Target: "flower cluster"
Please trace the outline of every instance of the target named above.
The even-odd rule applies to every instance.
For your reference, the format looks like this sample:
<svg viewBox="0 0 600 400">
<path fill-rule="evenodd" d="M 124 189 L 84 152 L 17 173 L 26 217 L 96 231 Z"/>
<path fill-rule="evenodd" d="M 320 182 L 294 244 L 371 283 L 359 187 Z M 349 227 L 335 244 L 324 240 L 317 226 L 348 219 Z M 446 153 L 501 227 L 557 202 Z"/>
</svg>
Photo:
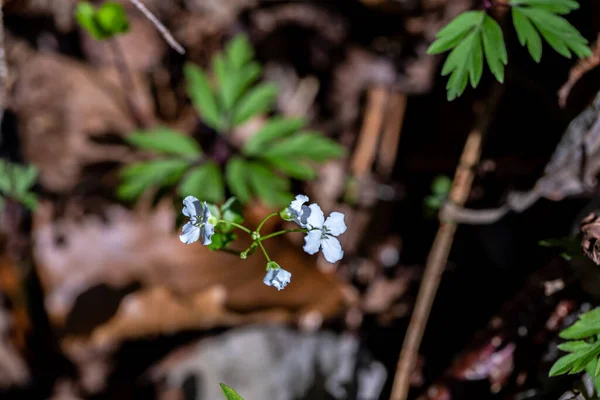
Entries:
<svg viewBox="0 0 600 400">
<path fill-rule="evenodd" d="M 290 205 L 279 212 L 269 215 L 261 222 L 256 230 L 252 231 L 235 221 L 243 221 L 240 215 L 238 219 L 221 220 L 213 214 L 210 207 L 215 207 L 199 200 L 192 196 L 187 196 L 184 200 L 183 214 L 190 219 L 183 227 L 180 239 L 184 244 L 190 244 L 202 239 L 202 244 L 214 246 L 213 235 L 219 244 L 216 249 L 235 252 L 225 246 L 233 239 L 224 240 L 220 233 L 215 233 L 215 227 L 219 224 L 225 224 L 231 227 L 237 227 L 250 235 L 253 241 L 250 247 L 238 255 L 244 260 L 258 248 L 262 250 L 267 260 L 267 272 L 263 281 L 265 285 L 274 287 L 281 291 L 291 280 L 291 273 L 270 259 L 262 242 L 272 237 L 291 232 L 304 232 L 305 234 L 303 250 L 307 253 L 313 255 L 321 249 L 326 260 L 331 263 L 335 263 L 342 259 L 344 254 L 340 242 L 336 237 L 344 233 L 347 227 L 344 221 L 344 213 L 332 212 L 326 219 L 319 205 L 315 203 L 306 205 L 309 199 L 306 195 L 297 195 Z M 265 236 L 260 236 L 260 229 L 266 220 L 278 214 L 285 221 L 292 221 L 299 225 L 302 229 L 291 229 L 275 232 Z M 230 199 L 226 204 L 230 205 L 234 199 Z"/>
<path fill-rule="evenodd" d="M 315 202 L 309 206 L 303 205 L 310 199 L 304 195 L 297 195 L 295 200 L 291 202 L 290 206 L 280 214 L 284 220 L 293 221 L 302 227 L 308 229 L 305 239 L 304 251 L 311 255 L 317 253 L 321 248 L 327 262 L 334 263 L 342 259 L 344 254 L 339 241 L 336 237 L 342 234 L 346 231 L 347 227 L 344 221 L 344 213 L 332 212 L 325 221 L 323 210 Z"/>
</svg>

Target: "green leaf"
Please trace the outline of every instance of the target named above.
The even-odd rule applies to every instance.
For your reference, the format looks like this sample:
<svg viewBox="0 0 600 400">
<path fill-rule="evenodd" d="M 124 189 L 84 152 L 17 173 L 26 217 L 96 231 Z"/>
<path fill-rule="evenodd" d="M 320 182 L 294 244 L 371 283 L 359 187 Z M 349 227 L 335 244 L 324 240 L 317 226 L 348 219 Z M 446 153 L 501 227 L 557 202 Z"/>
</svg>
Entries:
<svg viewBox="0 0 600 400">
<path fill-rule="evenodd" d="M 234 68 L 239 69 L 248 62 L 252 60 L 254 53 L 252 46 L 249 41 L 246 35 L 242 34 L 238 34 L 228 44 L 226 52 L 227 54 L 229 64 Z"/>
<path fill-rule="evenodd" d="M 235 223 L 240 224 L 244 221 L 242 214 L 243 212 L 241 203 L 237 199 L 236 197 L 230 197 L 221 207 L 221 212 L 223 220 Z M 234 229 L 233 225 L 226 224 L 222 224 L 220 229 L 224 232 L 228 232 Z"/>
<path fill-rule="evenodd" d="M 198 67 L 190 63 L 186 63 L 184 67 L 184 72 L 187 82 L 187 93 L 191 100 L 194 107 L 206 124 L 215 130 L 219 130 L 223 128 L 224 124 L 221 113 L 216 100 L 214 93 L 204 72 Z"/>
<path fill-rule="evenodd" d="M 452 181 L 449 177 L 445 176 L 437 176 L 434 180 L 431 186 L 432 192 L 438 195 L 443 196 L 447 196 L 450 190 L 452 185 Z"/>
<path fill-rule="evenodd" d="M 101 40 L 107 38 L 109 35 L 105 32 L 102 29 L 97 23 L 96 18 L 96 10 L 90 3 L 86 2 L 79 2 L 76 7 L 75 14 L 75 18 L 79 25 L 92 36 L 95 40 Z"/>
<path fill-rule="evenodd" d="M 480 36 L 478 35 L 475 36 L 473 47 L 469 61 L 469 73 L 471 85 L 475 89 L 479 83 L 482 76 L 483 68 L 483 54 Z"/>
<path fill-rule="evenodd" d="M 189 164 L 186 160 L 174 159 L 166 159 L 164 160 L 156 160 L 127 165 L 121 171 L 121 176 L 123 183 L 117 188 L 117 195 L 124 200 L 131 200 L 137 197 L 147 188 L 154 185 L 161 187 L 173 184 L 179 179 Z"/>
<path fill-rule="evenodd" d="M 581 315 L 578 320 L 574 324 L 562 331 L 559 335 L 561 338 L 568 339 L 584 339 L 596 334 L 600 333 L 600 307 L 599 307 Z"/>
<path fill-rule="evenodd" d="M 484 13 L 483 11 L 468 11 L 462 13 L 454 19 L 437 33 L 436 36 L 437 40 L 433 42 L 426 52 L 429 54 L 438 54 L 455 47 L 467 34 L 471 30 L 482 21 Z"/>
<path fill-rule="evenodd" d="M 566 14 L 574 10 L 579 8 L 579 4 L 574 0 L 511 0 L 510 5 L 514 8 L 524 5 L 532 6 L 543 9 L 547 11 L 559 14 Z"/>
<path fill-rule="evenodd" d="M 572 50 L 579 56 L 587 56 L 591 55 L 591 51 L 587 45 L 587 41 L 567 20 L 544 9 L 526 7 L 519 10 L 533 22 L 544 38 L 554 50 L 565 57 L 570 58 L 571 56 L 570 50 Z"/>
<path fill-rule="evenodd" d="M 220 386 L 227 400 L 244 400 L 242 397 L 231 388 L 223 383 L 220 383 Z"/>
<path fill-rule="evenodd" d="M 264 146 L 273 140 L 288 136 L 294 133 L 304 125 L 304 120 L 300 118 L 288 118 L 276 117 L 267 122 L 260 131 L 255 134 L 248 139 L 243 148 L 244 153 L 250 155 L 254 155 L 258 154 L 262 151 Z"/>
<path fill-rule="evenodd" d="M 317 175 L 315 170 L 311 166 L 304 162 L 289 158 L 285 157 L 267 157 L 266 160 L 276 169 L 280 171 L 293 178 L 301 180 L 310 180 L 315 179 Z"/>
<path fill-rule="evenodd" d="M 185 176 L 179 185 L 178 189 L 179 193 L 182 197 L 191 195 L 203 200 L 216 203 L 221 202 L 224 197 L 224 185 L 221 172 L 217 164 L 211 161 L 194 168 Z"/>
<path fill-rule="evenodd" d="M 519 41 L 522 46 L 527 45 L 528 50 L 533 59 L 538 63 L 540 62 L 542 54 L 542 44 L 540 36 L 528 18 L 523 15 L 518 7 L 514 7 L 512 10 L 512 14 L 513 22 Z"/>
<path fill-rule="evenodd" d="M 223 95 L 227 100 L 226 105 L 230 110 L 247 90 L 248 90 L 249 86 L 257 80 L 261 73 L 262 69 L 258 63 L 253 62 L 245 66 L 239 70 L 235 70 L 231 71 L 231 74 L 227 79 L 228 86 L 223 88 Z"/>
<path fill-rule="evenodd" d="M 314 161 L 321 162 L 336 158 L 342 157 L 345 153 L 345 148 L 334 141 L 317 132 L 305 131 L 279 141 L 268 148 L 262 153 L 262 157 L 273 158 L 285 157 L 300 158 L 306 158 Z"/>
<path fill-rule="evenodd" d="M 253 88 L 244 95 L 237 105 L 233 117 L 233 121 L 235 125 L 239 125 L 246 121 L 250 118 L 260 113 L 264 113 L 270 110 L 277 96 L 277 86 L 271 83 L 262 83 Z"/>
<path fill-rule="evenodd" d="M 206 246 L 211 250 L 219 250 L 223 249 L 227 247 L 236 239 L 236 235 L 232 232 L 215 232 L 212 237 L 212 241 L 210 245 Z"/>
<path fill-rule="evenodd" d="M 559 344 L 557 347 L 559 350 L 567 352 L 575 352 L 583 350 L 587 347 L 591 345 L 590 344 L 582 340 L 579 341 L 569 341 Z"/>
<path fill-rule="evenodd" d="M 289 191 L 289 181 L 276 175 L 269 169 L 260 163 L 259 163 L 254 162 L 248 163 L 249 169 L 249 178 L 253 190 L 264 203 L 271 206 L 283 206 L 291 201 L 293 197 Z"/>
<path fill-rule="evenodd" d="M 460 44 L 453 49 L 446 60 L 442 69 L 442 77 L 451 73 L 451 74 L 446 87 L 448 89 L 447 98 L 450 101 L 462 94 L 468 82 L 469 69 L 466 65 L 471 55 L 475 40 L 476 40 L 479 33 L 475 31 L 467 36 Z"/>
<path fill-rule="evenodd" d="M 430 208 L 435 210 L 440 208 L 441 207 L 443 203 L 443 199 L 437 196 L 426 196 L 424 200 L 425 205 Z"/>
<path fill-rule="evenodd" d="M 245 204 L 251 199 L 246 161 L 240 157 L 234 156 L 227 162 L 225 173 L 228 186 L 233 194 L 238 198 L 240 202 Z"/>
<path fill-rule="evenodd" d="M 34 164 L 24 165 L 25 166 L 17 165 L 13 165 L 13 182 L 14 184 L 12 188 L 13 195 L 18 196 L 23 195 L 34 185 L 38 175 L 38 171 Z"/>
<path fill-rule="evenodd" d="M 559 375 L 564 374 L 570 371 L 575 363 L 581 358 L 577 353 L 570 353 L 558 359 L 551 368 L 549 372 L 550 377 Z"/>
<path fill-rule="evenodd" d="M 126 33 L 129 29 L 129 24 L 125 10 L 122 4 L 115 2 L 105 2 L 100 6 L 95 15 L 95 19 L 100 29 L 110 36 L 113 36 L 120 33 Z"/>
<path fill-rule="evenodd" d="M 147 131 L 137 131 L 125 138 L 127 142 L 137 147 L 145 150 L 149 150 L 161 153 L 172 154 L 186 156 L 198 156 L 202 153 L 200 147 L 196 141 L 189 137 L 166 127 L 157 127 Z"/>
<path fill-rule="evenodd" d="M 502 31 L 500 25 L 490 16 L 486 15 L 483 22 L 482 27 L 483 46 L 488 65 L 491 71 L 499 82 L 503 84 L 504 78 L 504 65 L 506 65 L 508 60 Z"/>
</svg>

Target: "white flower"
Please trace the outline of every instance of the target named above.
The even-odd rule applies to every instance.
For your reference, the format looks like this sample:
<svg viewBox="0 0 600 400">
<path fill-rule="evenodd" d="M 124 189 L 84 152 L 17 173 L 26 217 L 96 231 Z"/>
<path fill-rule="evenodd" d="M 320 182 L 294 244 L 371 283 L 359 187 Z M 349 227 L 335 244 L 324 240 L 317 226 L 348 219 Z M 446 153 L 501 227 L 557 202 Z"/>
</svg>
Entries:
<svg viewBox="0 0 600 400">
<path fill-rule="evenodd" d="M 210 212 L 206 202 L 203 204 L 196 198 L 192 196 L 187 196 L 183 201 L 184 206 L 182 213 L 191 219 L 183 226 L 182 233 L 179 237 L 182 242 L 186 244 L 189 244 L 198 241 L 201 236 L 203 245 L 208 245 L 212 243 L 212 236 L 214 233 L 214 229 L 217 222 L 215 217 Z"/>
<path fill-rule="evenodd" d="M 332 264 L 342 259 L 344 253 L 341 247 L 339 240 L 334 237 L 340 235 L 346 231 L 347 227 L 344 221 L 344 213 L 332 212 L 326 220 L 322 211 L 316 203 L 309 206 L 310 212 L 307 218 L 307 225 L 310 229 L 305 238 L 304 251 L 311 255 L 317 253 L 321 247 L 326 260 Z"/>
<path fill-rule="evenodd" d="M 290 206 L 283 210 L 283 213 L 280 214 L 283 219 L 290 221 L 294 221 L 303 228 L 307 228 L 307 219 L 311 212 L 309 206 L 303 205 L 310 199 L 305 195 L 300 194 L 291 202 Z"/>
<path fill-rule="evenodd" d="M 291 273 L 281 268 L 274 262 L 268 262 L 267 272 L 263 280 L 264 284 L 268 286 L 273 286 L 279 290 L 284 289 L 291 279 Z M 276 267 L 274 268 L 268 267 L 273 263 Z"/>
</svg>

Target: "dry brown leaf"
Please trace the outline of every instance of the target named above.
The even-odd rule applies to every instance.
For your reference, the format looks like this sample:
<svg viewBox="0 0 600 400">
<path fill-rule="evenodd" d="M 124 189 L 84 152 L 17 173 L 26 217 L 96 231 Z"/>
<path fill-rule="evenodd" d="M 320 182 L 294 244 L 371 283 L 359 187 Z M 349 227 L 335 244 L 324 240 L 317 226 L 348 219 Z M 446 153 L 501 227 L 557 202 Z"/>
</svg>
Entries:
<svg viewBox="0 0 600 400">
<path fill-rule="evenodd" d="M 226 308 L 227 292 L 223 286 L 215 285 L 200 292 L 185 296 L 176 296 L 169 289 L 159 286 L 146 290 L 142 290 L 128 295 L 123 299 L 115 316 L 105 324 L 100 326 L 92 332 L 90 342 L 91 346 L 103 346 L 108 343 L 112 343 L 160 334 L 166 335 L 186 330 L 211 328 L 215 326 L 228 326 L 251 322 L 257 320 L 284 323 L 290 319 L 290 315 L 287 311 L 274 309 L 270 311 L 252 313 L 246 315 L 232 312 Z"/>
<path fill-rule="evenodd" d="M 23 57 L 23 64 L 15 67 L 19 69 L 12 104 L 18 118 L 24 153 L 25 157 L 40 170 L 40 182 L 51 191 L 67 191 L 80 181 L 81 169 L 88 164 L 111 161 L 120 162 L 129 154 L 125 146 L 95 143 L 92 139 L 106 134 L 124 135 L 134 130 L 136 126 L 127 111 L 123 90 L 117 73 L 114 69 L 95 70 L 69 58 L 54 54 L 33 53 L 28 57 Z M 135 92 L 128 94 L 145 120 L 152 121 L 154 112 L 152 98 L 143 80 L 139 77 L 134 81 Z"/>
</svg>

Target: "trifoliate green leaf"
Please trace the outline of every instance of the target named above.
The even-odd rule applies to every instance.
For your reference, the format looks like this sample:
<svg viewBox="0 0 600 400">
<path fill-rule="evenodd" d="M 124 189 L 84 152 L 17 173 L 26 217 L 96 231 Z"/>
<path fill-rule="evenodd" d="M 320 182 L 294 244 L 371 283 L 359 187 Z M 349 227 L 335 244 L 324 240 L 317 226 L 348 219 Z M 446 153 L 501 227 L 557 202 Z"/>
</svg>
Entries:
<svg viewBox="0 0 600 400">
<path fill-rule="evenodd" d="M 518 7 L 514 7 L 512 10 L 512 14 L 513 22 L 519 41 L 522 46 L 527 45 L 528 50 L 535 62 L 540 62 L 542 54 L 542 44 L 540 36 L 528 18 L 523 15 Z"/>
<path fill-rule="evenodd" d="M 285 157 L 267 157 L 266 159 L 275 169 L 280 171 L 293 178 L 301 180 L 310 180 L 315 179 L 317 175 L 315 170 L 308 163 L 291 158 Z"/>
<path fill-rule="evenodd" d="M 504 65 L 508 63 L 507 53 L 500 25 L 490 16 L 486 15 L 482 24 L 481 29 L 483 40 L 483 45 L 487 63 L 491 71 L 499 82 L 503 84 L 504 78 Z"/>
<path fill-rule="evenodd" d="M 204 164 L 194 168 L 185 176 L 179 185 L 178 190 L 181 196 L 191 195 L 207 201 L 217 203 L 222 201 L 225 193 L 223 180 L 221 171 L 216 163 L 209 161 Z"/>
<path fill-rule="evenodd" d="M 226 52 L 229 64 L 232 68 L 239 69 L 247 63 L 253 59 L 254 53 L 252 46 L 249 41 L 246 35 L 242 34 L 238 34 L 230 41 L 227 47 Z"/>
<path fill-rule="evenodd" d="M 250 201 L 251 197 L 249 185 L 248 172 L 246 161 L 240 157 L 234 156 L 227 162 L 225 173 L 228 186 L 232 193 L 238 198 L 240 202 L 244 204 Z"/>
<path fill-rule="evenodd" d="M 166 127 L 157 127 L 148 131 L 137 131 L 126 137 L 126 141 L 141 149 L 154 151 L 160 153 L 181 155 L 182 156 L 197 156 L 201 154 L 201 149 L 197 142 L 191 138 Z"/>
<path fill-rule="evenodd" d="M 290 135 L 298 131 L 304 124 L 304 120 L 300 118 L 285 118 L 277 117 L 270 120 L 255 134 L 248 139 L 243 148 L 244 153 L 250 155 L 255 155 L 260 153 L 264 148 L 264 146 L 276 139 L 282 138 Z"/>
<path fill-rule="evenodd" d="M 191 100 L 194 107 L 200 116 L 207 125 L 216 130 L 221 130 L 224 126 L 224 122 L 215 95 L 205 74 L 200 68 L 188 62 L 184 68 L 184 72 L 187 82 L 187 93 Z"/>
<path fill-rule="evenodd" d="M 223 383 L 220 383 L 220 386 L 227 400 L 244 400 L 242 397 L 231 388 Z"/>
<path fill-rule="evenodd" d="M 271 83 L 262 83 L 249 90 L 240 100 L 235 109 L 233 116 L 233 121 L 235 125 L 240 125 L 252 117 L 258 114 L 268 112 L 272 107 L 277 95 L 277 86 Z"/>
<path fill-rule="evenodd" d="M 281 140 L 275 143 L 262 152 L 262 157 L 281 157 L 306 158 L 314 161 L 321 162 L 336 158 L 342 157 L 345 153 L 345 148 L 334 141 L 317 132 L 313 132 L 305 131 Z"/>
<path fill-rule="evenodd" d="M 453 48 L 473 29 L 479 24 L 480 24 L 484 15 L 484 11 L 468 11 L 462 13 L 454 19 L 436 34 L 436 39 L 427 50 L 427 54 L 438 54 Z"/>
<path fill-rule="evenodd" d="M 159 187 L 166 186 L 173 184 L 179 179 L 189 164 L 187 160 L 173 159 L 167 159 L 163 160 L 156 160 L 127 165 L 121 171 L 121 178 L 124 180 L 117 190 L 117 195 L 124 200 L 131 200 L 137 197 L 149 187 L 154 185 Z"/>
</svg>

